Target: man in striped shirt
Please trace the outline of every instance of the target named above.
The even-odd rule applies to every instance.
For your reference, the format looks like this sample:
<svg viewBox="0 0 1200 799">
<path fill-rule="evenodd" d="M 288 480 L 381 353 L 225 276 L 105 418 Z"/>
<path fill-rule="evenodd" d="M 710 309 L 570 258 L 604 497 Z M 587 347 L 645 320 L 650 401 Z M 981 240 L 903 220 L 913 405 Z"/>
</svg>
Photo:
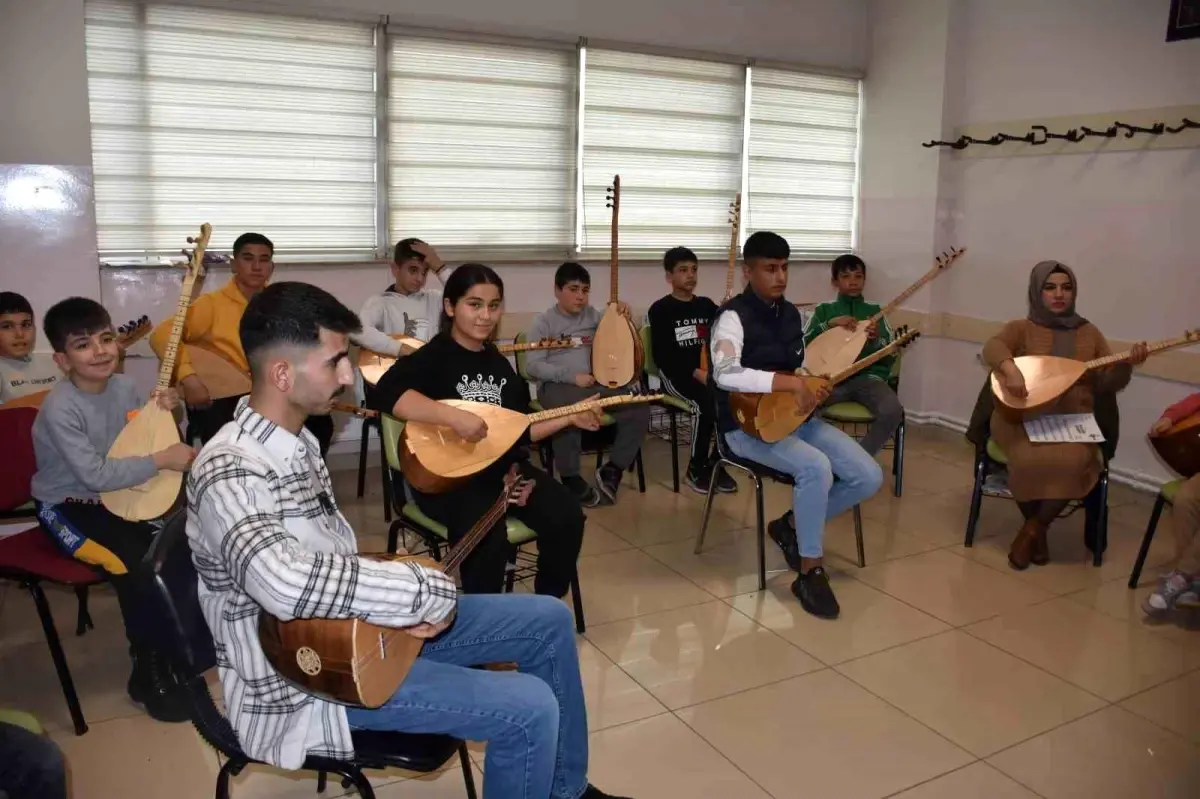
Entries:
<svg viewBox="0 0 1200 799">
<path fill-rule="evenodd" d="M 225 704 L 244 751 L 252 757 L 285 768 L 298 769 L 309 754 L 348 759 L 353 753 L 351 729 L 441 733 L 488 743 L 484 792 L 488 796 L 576 799 L 601 799 L 608 795 L 587 784 L 587 725 L 571 611 L 554 598 L 526 595 L 459 595 L 451 578 L 415 563 L 360 560 L 354 535 L 338 507 L 315 437 L 302 426 L 309 414 L 327 414 L 335 397 L 353 381 L 347 337 L 361 328 L 357 317 L 327 292 L 302 283 L 277 283 L 252 298 L 239 326 L 241 339 L 250 366 L 254 389 L 238 408 L 234 419 L 210 440 L 194 464 L 188 483 L 188 536 L 201 581 L 199 598 L 215 642 Z M 283 679 L 267 661 L 257 638 L 258 616 L 264 612 L 283 620 L 306 618 L 358 619 L 403 630 L 426 641 L 422 654 L 393 698 L 378 709 L 345 708 L 302 692 Z M 515 661 L 519 673 L 478 670 L 470 667 L 496 661 Z"/>
</svg>

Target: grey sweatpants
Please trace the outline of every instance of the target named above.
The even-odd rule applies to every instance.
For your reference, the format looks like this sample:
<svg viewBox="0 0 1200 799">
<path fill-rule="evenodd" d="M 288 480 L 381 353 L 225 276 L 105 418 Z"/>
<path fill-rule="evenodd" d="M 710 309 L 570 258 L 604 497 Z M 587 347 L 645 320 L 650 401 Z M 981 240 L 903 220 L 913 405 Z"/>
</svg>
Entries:
<svg viewBox="0 0 1200 799">
<path fill-rule="evenodd" d="M 866 435 L 861 439 L 860 444 L 867 453 L 873 456 L 879 452 L 891 437 L 904 417 L 904 410 L 896 394 L 885 381 L 866 375 L 860 374 L 834 388 L 828 401 L 828 405 L 840 402 L 856 402 L 867 408 L 875 417 L 875 421 L 870 424 Z"/>
<path fill-rule="evenodd" d="M 648 428 L 650 412 L 649 404 L 636 404 L 608 409 L 615 420 L 616 431 L 615 440 L 608 459 L 624 471 L 632 464 L 642 444 Z M 627 389 L 609 389 L 596 386 L 584 388 L 571 384 L 544 382 L 538 385 L 538 399 L 545 408 L 559 407 L 577 402 L 597 394 L 604 397 L 617 394 L 628 393 Z M 580 476 L 582 447 L 581 438 L 582 430 L 571 425 L 558 433 L 552 439 L 555 467 L 562 477 Z"/>
</svg>

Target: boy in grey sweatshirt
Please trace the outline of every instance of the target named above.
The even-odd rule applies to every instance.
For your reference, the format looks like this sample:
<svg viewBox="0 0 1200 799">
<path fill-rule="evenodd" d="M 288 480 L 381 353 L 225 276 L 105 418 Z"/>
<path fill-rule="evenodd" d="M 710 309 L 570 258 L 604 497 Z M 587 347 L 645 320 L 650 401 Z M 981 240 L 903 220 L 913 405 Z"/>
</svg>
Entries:
<svg viewBox="0 0 1200 799">
<path fill-rule="evenodd" d="M 362 332 L 351 337 L 356 344 L 375 353 L 396 358 L 401 355 L 401 345 L 391 335 L 408 335 L 427 343 L 437 332 L 442 310 L 442 292 L 437 289 L 425 289 L 429 272 L 442 279 L 441 272 L 445 265 L 434 248 L 419 239 L 409 238 L 397 243 L 390 269 L 394 282 L 381 294 L 368 298 L 359 315 L 363 326 Z"/>
<path fill-rule="evenodd" d="M 623 474 L 633 462 L 640 450 L 648 428 L 650 411 L 647 405 L 631 405 L 612 411 L 616 429 L 615 439 L 607 461 L 596 472 L 596 491 L 580 476 L 582 444 L 580 430 L 576 428 L 565 429 L 554 436 L 552 442 L 555 462 L 563 484 L 573 492 L 585 507 L 593 507 L 600 502 L 600 495 L 609 503 L 613 503 Z M 560 407 L 592 397 L 627 393 L 627 389 L 610 389 L 599 387 L 591 373 L 591 345 L 574 348 L 530 351 L 526 358 L 526 370 L 536 380 L 538 400 L 547 408 Z M 528 335 L 530 341 L 546 338 L 594 336 L 602 315 L 589 304 L 590 274 L 581 264 L 569 262 L 558 267 L 555 276 L 555 305 L 535 319 Z M 623 302 L 619 309 L 627 316 L 629 309 Z"/>
<path fill-rule="evenodd" d="M 38 467 L 31 484 L 40 524 L 66 554 L 106 570 L 117 595 L 134 664 L 127 688 L 129 696 L 157 720 L 182 722 L 188 718 L 187 708 L 162 657 L 150 604 L 133 575 L 150 545 L 157 528 L 152 523 L 128 521 L 111 513 L 100 502 L 100 493 L 141 485 L 163 469 L 186 471 L 196 453 L 181 442 L 144 457 L 108 458 L 108 451 L 130 417 L 144 405 L 131 378 L 114 372 L 120 358 L 109 313 L 93 300 L 75 297 L 59 302 L 48 311 L 43 322 L 46 335 L 55 352 L 54 360 L 67 377 L 56 384 L 44 401 L 31 431 Z M 158 394 L 159 406 L 172 411 L 180 407 L 177 393 L 172 389 Z M 172 569 L 191 569 L 190 557 L 184 552 L 181 564 Z M 197 578 L 193 570 L 190 575 L 193 586 Z"/>
</svg>

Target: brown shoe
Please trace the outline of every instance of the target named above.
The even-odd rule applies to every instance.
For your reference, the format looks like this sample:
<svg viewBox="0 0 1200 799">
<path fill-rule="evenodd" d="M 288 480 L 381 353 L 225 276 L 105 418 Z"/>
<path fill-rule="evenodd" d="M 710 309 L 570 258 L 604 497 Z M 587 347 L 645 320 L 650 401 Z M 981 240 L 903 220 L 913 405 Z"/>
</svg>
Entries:
<svg viewBox="0 0 1200 799">
<path fill-rule="evenodd" d="M 1039 566 L 1048 564 L 1050 560 L 1046 528 L 1039 525 L 1036 534 L 1033 544 L 1030 560 L 1031 563 Z"/>
<path fill-rule="evenodd" d="M 1008 557 L 1010 565 L 1014 570 L 1026 570 L 1031 562 L 1038 533 L 1040 526 L 1036 520 L 1027 520 L 1022 526 L 1013 540 Z"/>
</svg>

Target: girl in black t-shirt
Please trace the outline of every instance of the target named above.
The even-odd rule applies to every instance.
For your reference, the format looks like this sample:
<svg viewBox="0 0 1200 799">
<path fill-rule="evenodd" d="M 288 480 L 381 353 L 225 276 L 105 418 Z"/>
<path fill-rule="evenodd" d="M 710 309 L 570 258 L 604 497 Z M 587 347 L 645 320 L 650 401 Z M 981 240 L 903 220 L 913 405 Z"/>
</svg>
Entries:
<svg viewBox="0 0 1200 799">
<path fill-rule="evenodd" d="M 371 399 L 373 407 L 401 419 L 448 426 L 468 441 L 478 441 L 487 434 L 486 422 L 477 415 L 435 401 L 443 399 L 459 399 L 490 403 L 528 414 L 530 399 L 528 386 L 491 342 L 503 314 L 503 282 L 491 268 L 480 264 L 464 264 L 454 271 L 445 284 L 440 332 L 428 343 L 411 355 L 399 359 L 378 383 Z M 509 506 L 508 511 L 538 533 L 538 566 L 535 587 L 536 593 L 564 597 L 574 576 L 584 528 L 584 514 L 578 501 L 566 488 L 529 462 L 527 446 L 572 425 L 589 430 L 599 429 L 600 418 L 595 412 L 534 423 L 523 437 L 504 457 L 457 488 L 439 495 L 412 491 L 422 511 L 448 528 L 451 544 L 457 542 L 494 503 L 510 465 L 516 462 L 523 477 L 535 483 L 524 506 Z M 461 567 L 462 588 L 468 593 L 497 593 L 502 592 L 508 551 L 504 521 L 499 522 Z"/>
</svg>

